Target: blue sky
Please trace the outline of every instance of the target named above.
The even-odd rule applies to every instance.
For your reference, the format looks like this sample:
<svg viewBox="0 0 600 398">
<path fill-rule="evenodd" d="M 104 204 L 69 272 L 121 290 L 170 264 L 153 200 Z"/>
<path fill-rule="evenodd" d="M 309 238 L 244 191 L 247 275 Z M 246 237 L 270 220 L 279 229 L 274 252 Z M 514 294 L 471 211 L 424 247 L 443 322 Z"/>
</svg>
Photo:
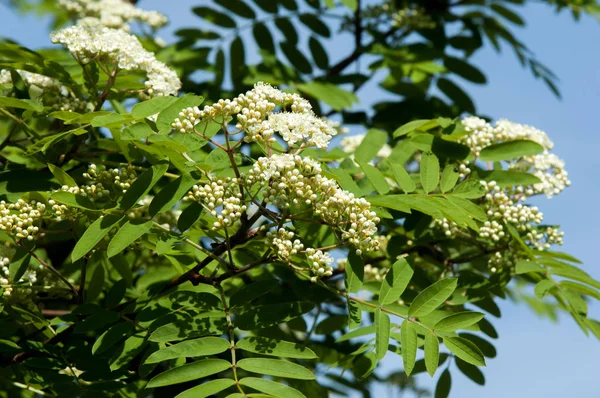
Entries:
<svg viewBox="0 0 600 398">
<path fill-rule="evenodd" d="M 558 15 L 543 5 L 533 4 L 523 9 L 528 26 L 518 30 L 518 39 L 527 44 L 561 79 L 559 86 L 563 96 L 562 101 L 555 98 L 541 81 L 534 80 L 530 73 L 522 69 L 514 56 L 507 47 L 499 56 L 490 47 L 476 55 L 473 61 L 488 75 L 489 85 L 469 87 L 480 113 L 521 123 L 533 125 L 547 132 L 555 144 L 555 152 L 566 161 L 572 186 L 552 200 L 539 200 L 537 204 L 544 213 L 546 222 L 561 224 L 565 234 L 565 244 L 562 249 L 585 261 L 583 268 L 596 278 L 600 279 L 596 248 L 600 241 L 600 218 L 596 195 L 600 195 L 599 115 L 600 111 L 600 59 L 598 48 L 600 36 L 600 22 L 585 16 L 578 24 L 566 13 Z M 586 337 L 571 319 L 565 317 L 557 324 L 538 318 L 525 306 L 503 301 L 500 305 L 503 316 L 500 320 L 492 320 L 501 337 L 495 343 L 498 350 L 498 357 L 488 361 L 485 387 L 480 387 L 454 371 L 451 397 L 475 397 L 498 398 L 509 397 L 548 398 L 570 396 L 583 398 L 600 396 L 598 377 L 600 366 L 600 343 L 592 337 Z M 0 4 L 0 36 L 10 37 L 32 48 L 48 45 L 48 22 L 34 17 L 17 16 Z M 162 11 L 174 21 L 160 35 L 168 41 L 174 28 L 197 25 L 201 20 L 187 12 L 189 8 L 207 2 L 200 0 L 142 0 L 141 7 Z M 388 354 L 383 372 L 401 368 L 401 359 Z M 361 91 L 361 98 L 377 98 L 381 93 L 371 88 Z M 331 58 L 341 57 L 345 46 L 331 47 Z M 600 306 L 596 303 L 589 308 L 593 318 L 600 319 Z M 419 384 L 433 388 L 434 384 L 429 377 L 419 377 Z"/>
</svg>

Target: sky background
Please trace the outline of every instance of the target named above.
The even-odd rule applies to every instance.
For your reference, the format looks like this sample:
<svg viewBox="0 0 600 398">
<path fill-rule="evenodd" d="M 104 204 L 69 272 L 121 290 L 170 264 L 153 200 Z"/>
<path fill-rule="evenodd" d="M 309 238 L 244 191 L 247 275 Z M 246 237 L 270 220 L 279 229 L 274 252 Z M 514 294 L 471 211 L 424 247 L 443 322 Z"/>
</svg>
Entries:
<svg viewBox="0 0 600 398">
<path fill-rule="evenodd" d="M 561 250 L 574 254 L 584 262 L 583 269 L 600 280 L 597 252 L 600 244 L 600 214 L 597 203 L 600 192 L 600 137 L 598 133 L 600 122 L 600 23 L 589 16 L 576 23 L 568 13 L 556 14 L 545 5 L 530 2 L 522 11 L 528 26 L 518 30 L 517 38 L 529 46 L 539 58 L 559 76 L 562 100 L 555 98 L 542 82 L 533 78 L 529 71 L 523 70 L 508 47 L 498 56 L 489 45 L 471 60 L 488 75 L 488 85 L 467 85 L 481 114 L 532 125 L 546 132 L 555 143 L 554 152 L 566 161 L 572 186 L 552 200 L 538 200 L 537 204 L 545 214 L 545 222 L 560 224 L 565 232 L 565 244 Z M 492 321 L 501 337 L 494 342 L 499 356 L 488 361 L 485 387 L 478 386 L 456 371 L 452 371 L 453 379 L 451 397 L 473 397 L 502 398 L 506 397 L 551 398 L 568 396 L 582 398 L 600 397 L 600 342 L 593 337 L 587 337 L 569 317 L 563 317 L 558 324 L 536 317 L 528 307 L 506 301 L 500 303 L 503 318 Z M 51 44 L 48 38 L 49 20 L 17 15 L 0 2 L 0 36 L 9 37 L 32 49 Z M 140 7 L 161 11 L 170 17 L 172 23 L 158 35 L 168 42 L 173 40 L 173 31 L 182 27 L 199 27 L 203 22 L 189 12 L 190 7 L 208 3 L 202 0 L 141 0 Z M 372 87 L 359 92 L 362 103 L 381 99 L 381 92 Z M 401 369 L 401 359 L 388 353 L 382 372 Z M 346 55 L 349 47 L 337 44 L 329 48 L 332 62 Z M 433 389 L 439 372 L 433 381 L 427 376 L 418 376 L 418 385 Z M 600 319 L 600 305 L 593 303 L 590 307 L 591 318 Z"/>
</svg>

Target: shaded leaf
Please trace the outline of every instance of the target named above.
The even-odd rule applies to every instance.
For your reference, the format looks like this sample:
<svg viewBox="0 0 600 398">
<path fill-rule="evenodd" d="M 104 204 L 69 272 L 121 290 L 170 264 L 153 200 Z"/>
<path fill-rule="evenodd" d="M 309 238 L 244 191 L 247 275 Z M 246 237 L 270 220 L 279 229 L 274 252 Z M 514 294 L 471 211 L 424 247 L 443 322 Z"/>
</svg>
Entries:
<svg viewBox="0 0 600 398">
<path fill-rule="evenodd" d="M 441 280 L 426 288 L 414 299 L 409 308 L 408 313 L 409 316 L 423 316 L 429 314 L 442 304 L 450 297 L 456 288 L 457 284 L 457 278 L 448 278 Z"/>
<path fill-rule="evenodd" d="M 254 336 L 250 336 L 241 340 L 236 343 L 236 349 L 239 349 L 263 355 L 288 358 L 307 359 L 314 359 L 318 358 L 314 352 L 308 348 L 298 343 L 294 343 L 265 337 Z"/>
<path fill-rule="evenodd" d="M 313 380 L 316 378 L 311 371 L 297 364 L 288 361 L 275 359 L 250 358 L 240 360 L 237 364 L 238 367 L 249 372 L 279 377 L 306 380 Z"/>
<path fill-rule="evenodd" d="M 162 373 L 152 378 L 147 384 L 147 388 L 153 388 L 166 386 L 185 382 L 202 378 L 217 373 L 224 371 L 231 368 L 231 364 L 225 360 L 219 359 L 205 359 L 173 368 Z"/>
</svg>

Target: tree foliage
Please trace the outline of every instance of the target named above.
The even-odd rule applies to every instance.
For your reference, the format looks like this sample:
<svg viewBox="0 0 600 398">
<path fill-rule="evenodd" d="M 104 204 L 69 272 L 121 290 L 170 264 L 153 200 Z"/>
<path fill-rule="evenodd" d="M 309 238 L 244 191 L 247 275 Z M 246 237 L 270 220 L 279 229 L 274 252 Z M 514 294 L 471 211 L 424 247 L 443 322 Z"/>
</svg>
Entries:
<svg viewBox="0 0 600 398">
<path fill-rule="evenodd" d="M 319 397 L 350 389 L 367 396 L 373 383 L 384 383 L 424 394 L 410 375 L 426 372 L 438 378 L 434 396 L 447 397 L 456 371 L 483 385 L 486 360 L 497 355 L 492 341 L 499 337 L 493 325 L 501 315 L 497 302 L 508 297 L 525 302 L 544 317 L 568 312 L 584 333 L 600 337 L 600 322 L 587 317 L 587 300 L 600 298 L 600 283 L 580 268 L 578 259 L 553 248 L 564 240 L 557 226 L 543 224 L 543 214 L 528 201 L 536 195 L 556 196 L 571 183 L 547 135 L 533 127 L 503 120 L 493 123 L 479 117 L 463 82 L 484 84 L 488 78 L 469 59 L 487 43 L 511 48 L 521 63 L 558 95 L 555 77 L 516 36 L 513 29 L 526 23 L 517 11 L 526 1 L 391 1 L 367 3 L 360 0 L 217 0 L 192 8 L 199 26 L 178 29 L 176 42 L 167 46 L 155 39 L 155 31 L 167 22 L 165 17 L 120 0 L 14 1 L 19 10 L 54 14 L 56 30 L 51 40 L 63 46 L 30 50 L 11 40 L 0 41 L 0 232 L 1 248 L 0 303 L 0 396 Z M 396 98 L 356 112 L 362 87 L 377 84 Z M 546 1 L 558 11 L 597 14 L 596 1 Z M 384 376 L 377 372 L 378 363 L 395 354 L 403 370 Z M 350 36 L 349 55 L 333 60 L 327 49 Z M 343 137 L 337 147 L 330 142 L 349 125 L 361 126 L 365 134 Z"/>
</svg>

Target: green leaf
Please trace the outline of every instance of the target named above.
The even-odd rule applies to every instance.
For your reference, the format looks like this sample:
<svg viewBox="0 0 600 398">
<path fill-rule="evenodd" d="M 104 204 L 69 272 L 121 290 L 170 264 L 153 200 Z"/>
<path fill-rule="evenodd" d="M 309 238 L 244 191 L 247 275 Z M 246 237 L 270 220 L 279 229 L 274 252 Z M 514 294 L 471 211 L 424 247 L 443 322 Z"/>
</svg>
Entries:
<svg viewBox="0 0 600 398">
<path fill-rule="evenodd" d="M 288 18 L 281 17 L 275 19 L 275 23 L 276 27 L 280 30 L 282 34 L 286 39 L 286 41 L 292 45 L 297 45 L 298 41 L 298 35 L 296 30 L 294 26 Z M 275 12 L 277 7 L 275 3 L 270 0 L 263 0 L 271 4 L 275 4 Z"/>
<path fill-rule="evenodd" d="M 509 21 L 517 25 L 521 26 L 525 26 L 525 21 L 516 13 L 510 9 L 496 3 L 490 5 L 491 9 Z"/>
<path fill-rule="evenodd" d="M 124 216 L 115 214 L 113 215 L 102 216 L 92 223 L 77 242 L 71 254 L 71 258 L 73 262 L 77 261 L 93 249 Z"/>
<path fill-rule="evenodd" d="M 414 299 L 409 308 L 408 313 L 409 316 L 423 316 L 429 314 L 445 302 L 444 301 L 450 297 L 456 288 L 457 284 L 457 278 L 449 278 L 441 280 L 426 288 Z"/>
<path fill-rule="evenodd" d="M 459 358 L 466 362 L 476 366 L 485 366 L 485 360 L 483 355 L 477 346 L 471 341 L 461 337 L 444 337 L 443 340 L 446 347 L 454 354 Z"/>
<path fill-rule="evenodd" d="M 539 178 L 529 173 L 506 170 L 490 170 L 488 171 L 479 171 L 478 174 L 484 181 L 495 181 L 499 187 L 503 188 L 508 187 L 522 185 L 526 186 L 536 184 L 542 182 Z"/>
<path fill-rule="evenodd" d="M 240 360 L 237 364 L 238 367 L 249 372 L 272 376 L 297 379 L 306 380 L 314 380 L 315 377 L 311 371 L 297 364 L 288 361 L 275 359 L 251 358 Z"/>
<path fill-rule="evenodd" d="M 466 199 L 452 195 L 448 195 L 447 200 L 452 203 L 452 204 L 461 208 L 467 212 L 471 218 L 482 221 L 487 221 L 487 216 L 485 212 L 481 207 L 470 201 Z"/>
<path fill-rule="evenodd" d="M 321 69 L 325 70 L 329 68 L 329 60 L 328 53 L 318 39 L 312 36 L 311 36 L 309 40 L 309 48 L 314 61 L 316 66 Z"/>
<path fill-rule="evenodd" d="M 140 102 L 136 104 L 132 107 L 131 113 L 135 118 L 139 119 L 154 115 L 159 113 L 178 100 L 178 97 L 168 96 L 157 96 L 148 100 Z"/>
<path fill-rule="evenodd" d="M 476 323 L 480 321 L 484 317 L 484 313 L 465 311 L 467 312 L 463 312 L 450 315 L 442 319 L 435 324 L 434 329 L 435 330 L 446 332 L 451 332 L 459 329 L 463 329 Z"/>
<path fill-rule="evenodd" d="M 384 146 L 387 140 L 387 133 L 384 131 L 376 129 L 369 129 L 364 138 L 359 145 L 354 153 L 354 156 L 357 161 L 364 162 L 368 162 L 375 158 L 380 149 Z"/>
<path fill-rule="evenodd" d="M 236 384 L 233 379 L 215 379 L 217 380 L 212 380 L 186 390 L 176 396 L 175 398 L 205 398 L 210 397 Z"/>
<path fill-rule="evenodd" d="M 282 323 L 301 316 L 305 313 L 311 311 L 314 307 L 314 303 L 306 302 L 289 302 L 285 303 L 281 303 L 257 306 L 239 315 L 236 320 L 236 326 L 242 330 L 251 330 L 269 327 Z"/>
<path fill-rule="evenodd" d="M 92 277 L 85 292 L 85 302 L 94 302 L 102 292 L 105 282 L 106 278 L 105 271 L 103 264 L 99 262 L 96 266 L 93 272 Z"/>
<path fill-rule="evenodd" d="M 37 112 L 43 112 L 43 105 L 39 102 L 33 100 L 27 99 L 19 99 L 11 97 L 6 97 L 0 96 L 0 106 L 29 110 Z"/>
<path fill-rule="evenodd" d="M 276 2 L 271 0 L 254 0 L 254 4 L 255 3 L 263 10 L 269 13 L 276 13 L 278 9 L 278 5 L 281 1 Z"/>
<path fill-rule="evenodd" d="M 133 183 L 125 193 L 120 203 L 120 209 L 127 210 L 134 206 L 141 198 L 145 196 L 164 174 L 169 169 L 169 162 L 162 162 L 154 165 L 142 173 Z"/>
<path fill-rule="evenodd" d="M 30 263 L 31 255 L 23 246 L 16 246 L 15 253 L 12 258 L 10 262 L 9 269 L 9 274 L 13 282 L 18 282 L 27 270 Z M 24 242 L 24 246 L 28 245 Z"/>
<path fill-rule="evenodd" d="M 170 346 L 166 348 L 159 350 L 153 353 L 146 359 L 145 363 L 156 363 L 167 360 L 179 358 L 189 358 L 199 356 L 209 356 L 221 353 L 230 348 L 230 344 L 227 340 L 217 337 L 205 337 L 196 339 L 184 341 Z"/>
<path fill-rule="evenodd" d="M 252 19 L 256 18 L 255 12 L 246 3 L 241 0 L 214 0 L 216 4 L 218 4 L 226 9 L 231 12 L 243 18 Z"/>
<path fill-rule="evenodd" d="M 445 369 L 438 380 L 436 387 L 435 392 L 434 398 L 448 398 L 451 387 L 451 375 L 448 369 Z"/>
<path fill-rule="evenodd" d="M 452 192 L 452 194 L 458 197 L 469 199 L 476 199 L 481 197 L 486 194 L 486 190 L 479 180 L 473 179 L 469 179 L 457 185 L 455 189 Z"/>
<path fill-rule="evenodd" d="M 295 44 L 288 39 L 288 41 L 280 43 L 280 47 L 283 52 L 285 56 L 290 62 L 299 72 L 304 74 L 308 74 L 312 73 L 312 67 L 310 63 L 303 53 L 299 51 Z"/>
<path fill-rule="evenodd" d="M 177 224 L 178 229 L 183 232 L 187 230 L 199 219 L 201 214 L 203 210 L 203 206 L 196 202 L 192 202 L 188 207 L 183 210 L 178 219 Z"/>
<path fill-rule="evenodd" d="M 347 266 L 345 269 L 345 279 L 346 289 L 348 293 L 357 293 L 361 288 L 363 283 L 364 275 L 364 264 L 363 260 L 360 256 L 356 255 L 355 251 L 351 249 L 348 254 L 348 261 Z"/>
<path fill-rule="evenodd" d="M 403 191 L 407 193 L 413 192 L 416 188 L 416 184 L 402 165 L 396 163 L 388 160 L 386 161 L 392 171 L 395 180 Z"/>
<path fill-rule="evenodd" d="M 445 94 L 455 105 L 465 112 L 470 113 L 475 113 L 475 106 L 471 98 L 464 90 L 451 80 L 443 78 L 438 78 L 437 85 L 441 92 Z"/>
<path fill-rule="evenodd" d="M 244 75 L 246 72 L 246 60 L 244 43 L 241 37 L 237 36 L 231 43 L 230 48 L 230 69 L 232 80 L 235 84 L 239 84 L 243 79 Z"/>
<path fill-rule="evenodd" d="M 166 324 L 157 328 L 150 336 L 149 341 L 160 343 L 182 340 L 185 338 L 192 338 L 210 335 L 222 334 L 226 329 L 226 322 L 224 312 L 221 316 L 220 311 L 217 313 L 208 314 L 205 317 L 201 314 L 196 317 L 193 325 L 188 325 L 183 322 L 175 322 Z"/>
<path fill-rule="evenodd" d="M 155 134 L 149 125 L 144 122 L 139 122 L 141 123 L 136 123 L 128 126 L 124 129 L 120 137 L 121 140 L 138 140 L 142 139 L 147 138 Z M 156 97 L 159 98 L 170 98 L 168 97 Z"/>
<path fill-rule="evenodd" d="M 72 207 L 89 210 L 95 211 L 96 207 L 94 203 L 87 197 L 79 195 L 76 195 L 70 192 L 60 191 L 51 194 L 50 198 L 55 201 Z"/>
<path fill-rule="evenodd" d="M 172 209 L 177 202 L 181 200 L 184 195 L 197 183 L 198 179 L 190 174 L 185 173 L 170 183 L 159 192 L 154 198 L 150 204 L 149 208 L 149 212 L 152 217 L 159 213 L 161 213 Z"/>
<path fill-rule="evenodd" d="M 390 330 L 390 320 L 388 315 L 379 308 L 377 308 L 375 312 L 376 338 L 375 348 L 378 361 L 383 360 L 388 350 Z"/>
<path fill-rule="evenodd" d="M 117 232 L 111 240 L 107 249 L 107 256 L 110 258 L 121 252 L 134 243 L 138 239 L 147 233 L 151 228 L 153 224 L 151 220 L 146 222 L 142 220 L 130 220 L 123 225 Z"/>
<path fill-rule="evenodd" d="M 547 293 L 550 289 L 555 287 L 556 285 L 552 280 L 544 279 L 536 284 L 534 288 L 534 292 L 536 296 L 540 299 L 542 299 Z"/>
<path fill-rule="evenodd" d="M 411 213 L 411 207 L 408 203 L 409 199 L 407 195 L 387 195 L 385 196 L 370 196 L 366 198 L 372 205 L 377 206 L 388 208 L 396 210 L 407 213 Z"/>
<path fill-rule="evenodd" d="M 49 167 L 50 171 L 61 185 L 71 187 L 77 187 L 78 185 L 77 184 L 72 177 L 67 174 L 63 169 L 57 166 L 50 164 L 48 164 L 48 169 Z"/>
<path fill-rule="evenodd" d="M 130 364 L 133 359 L 137 356 L 144 347 L 146 342 L 146 332 L 140 332 L 130 337 L 121 345 L 119 347 L 109 361 L 111 371 L 117 370 L 125 366 Z"/>
<path fill-rule="evenodd" d="M 375 188 L 379 194 L 384 195 L 390 191 L 390 187 L 384 175 L 375 167 L 367 163 L 367 162 L 356 159 L 362 170 L 365 174 L 367 178 Z"/>
<path fill-rule="evenodd" d="M 339 168 L 331 169 L 332 178 L 334 178 L 340 185 L 343 189 L 348 191 L 352 193 L 357 197 L 362 196 L 362 191 L 348 172 L 343 169 Z"/>
<path fill-rule="evenodd" d="M 358 99 L 356 95 L 339 87 L 336 85 L 330 83 L 318 82 L 312 82 L 295 85 L 298 90 L 315 98 L 325 103 L 335 110 L 343 110 L 341 109 L 352 107 L 353 104 L 358 103 Z M 295 65 L 298 69 L 302 71 L 298 65 Z M 306 74 L 311 72 L 302 72 Z"/>
<path fill-rule="evenodd" d="M 544 268 L 540 266 L 540 265 L 530 261 L 524 260 L 518 260 L 515 269 L 515 273 L 517 274 L 521 274 L 533 272 L 544 272 Z"/>
<path fill-rule="evenodd" d="M 211 23 L 224 28 L 235 28 L 236 24 L 234 20 L 226 14 L 220 12 L 208 7 L 192 7 L 192 12 L 198 16 Z"/>
<path fill-rule="evenodd" d="M 440 183 L 440 189 L 442 193 L 449 192 L 456 184 L 458 180 L 459 175 L 454 165 L 447 165 L 444 169 L 441 176 Z"/>
<path fill-rule="evenodd" d="M 128 336 L 133 332 L 134 328 L 133 324 L 128 322 L 123 322 L 111 327 L 98 338 L 94 344 L 92 348 L 92 355 L 101 354 L 105 352 L 119 342 L 124 339 Z"/>
<path fill-rule="evenodd" d="M 403 125 L 398 128 L 394 131 L 393 136 L 395 138 L 406 135 L 414 131 L 424 128 L 428 127 L 433 122 L 430 120 L 414 120 Z"/>
<path fill-rule="evenodd" d="M 328 27 L 316 14 L 306 13 L 302 13 L 299 17 L 300 22 L 304 24 L 308 28 L 315 33 L 321 36 L 326 37 L 330 37 L 331 35 L 330 29 Z"/>
<path fill-rule="evenodd" d="M 219 359 L 206 359 L 173 368 L 156 376 L 149 381 L 146 388 L 153 388 L 166 386 L 181 383 L 206 377 L 226 370 L 231 368 L 231 364 L 225 360 Z"/>
<path fill-rule="evenodd" d="M 357 0 L 341 0 L 341 3 L 348 7 L 349 8 L 353 11 L 356 11 L 358 4 Z"/>
<path fill-rule="evenodd" d="M 110 114 L 101 115 L 97 116 L 92 119 L 91 124 L 94 127 L 117 125 L 120 126 L 124 121 L 128 120 L 128 118 L 116 113 L 108 113 Z"/>
<path fill-rule="evenodd" d="M 162 110 L 159 114 L 156 121 L 156 125 L 160 133 L 166 133 L 172 129 L 172 124 L 182 110 L 189 107 L 194 107 L 200 105 L 203 101 L 203 97 L 189 93 L 180 97 L 174 102 Z"/>
<path fill-rule="evenodd" d="M 453 57 L 447 56 L 444 60 L 444 66 L 450 71 L 460 76 L 465 79 L 474 83 L 481 84 L 485 84 L 487 79 L 483 73 L 478 69 L 472 65 L 460 59 Z"/>
<path fill-rule="evenodd" d="M 395 262 L 389 270 L 381 285 L 379 293 L 379 304 L 383 305 L 392 303 L 400 299 L 400 297 L 408 285 L 414 273 L 409 263 L 403 258 L 401 258 Z"/>
<path fill-rule="evenodd" d="M 491 161 L 491 162 L 515 159 L 527 156 L 536 155 L 544 151 L 544 147 L 535 142 L 527 140 L 516 140 L 514 141 L 508 141 L 486 147 L 482 149 L 479 158 L 484 161 Z"/>
<path fill-rule="evenodd" d="M 260 49 L 266 51 L 270 54 L 275 54 L 275 45 L 270 31 L 263 22 L 254 24 L 253 31 L 253 35 L 256 42 Z"/>
<path fill-rule="evenodd" d="M 275 284 L 273 280 L 259 280 L 244 286 L 233 294 L 230 299 L 230 307 L 235 307 L 249 305 L 254 300 L 268 293 L 275 288 Z"/>
<path fill-rule="evenodd" d="M 421 159 L 420 180 L 425 193 L 429 193 L 433 191 L 437 187 L 439 179 L 439 171 L 440 167 L 438 158 L 434 154 L 430 152 L 424 152 Z"/>
<path fill-rule="evenodd" d="M 579 283 L 568 281 L 561 281 L 559 284 L 561 287 L 569 289 L 586 295 L 600 300 L 600 292 L 593 288 Z"/>
<path fill-rule="evenodd" d="M 464 361 L 460 359 L 457 359 L 456 362 L 458 369 L 465 375 L 474 382 L 480 385 L 485 385 L 485 377 L 479 368 Z"/>
<path fill-rule="evenodd" d="M 402 354 L 404 369 L 404 371 L 408 377 L 413 371 L 416 359 L 417 343 L 417 334 L 415 325 L 411 322 L 407 320 L 404 320 L 401 326 L 401 337 L 400 335 L 401 342 Z"/>
<path fill-rule="evenodd" d="M 240 384 L 243 386 L 249 387 L 267 394 L 271 394 L 269 396 L 281 397 L 290 398 L 306 398 L 304 394 L 297 390 L 293 388 L 283 384 L 270 380 L 258 378 L 251 377 L 247 377 L 240 380 Z"/>
<path fill-rule="evenodd" d="M 255 336 L 251 336 L 243 339 L 236 343 L 236 349 L 239 349 L 263 355 L 288 358 L 307 359 L 314 359 L 318 358 L 314 352 L 308 348 L 298 343 L 294 343 L 281 340 L 264 337 Z"/>
<path fill-rule="evenodd" d="M 424 351 L 424 355 L 425 363 L 427 371 L 431 377 L 433 377 L 437 369 L 439 361 L 439 341 L 437 337 L 430 331 L 428 331 L 425 336 Z"/>
<path fill-rule="evenodd" d="M 349 299 L 347 300 L 348 312 L 348 328 L 351 330 L 360 327 L 362 320 L 362 310 L 353 300 Z"/>
</svg>

